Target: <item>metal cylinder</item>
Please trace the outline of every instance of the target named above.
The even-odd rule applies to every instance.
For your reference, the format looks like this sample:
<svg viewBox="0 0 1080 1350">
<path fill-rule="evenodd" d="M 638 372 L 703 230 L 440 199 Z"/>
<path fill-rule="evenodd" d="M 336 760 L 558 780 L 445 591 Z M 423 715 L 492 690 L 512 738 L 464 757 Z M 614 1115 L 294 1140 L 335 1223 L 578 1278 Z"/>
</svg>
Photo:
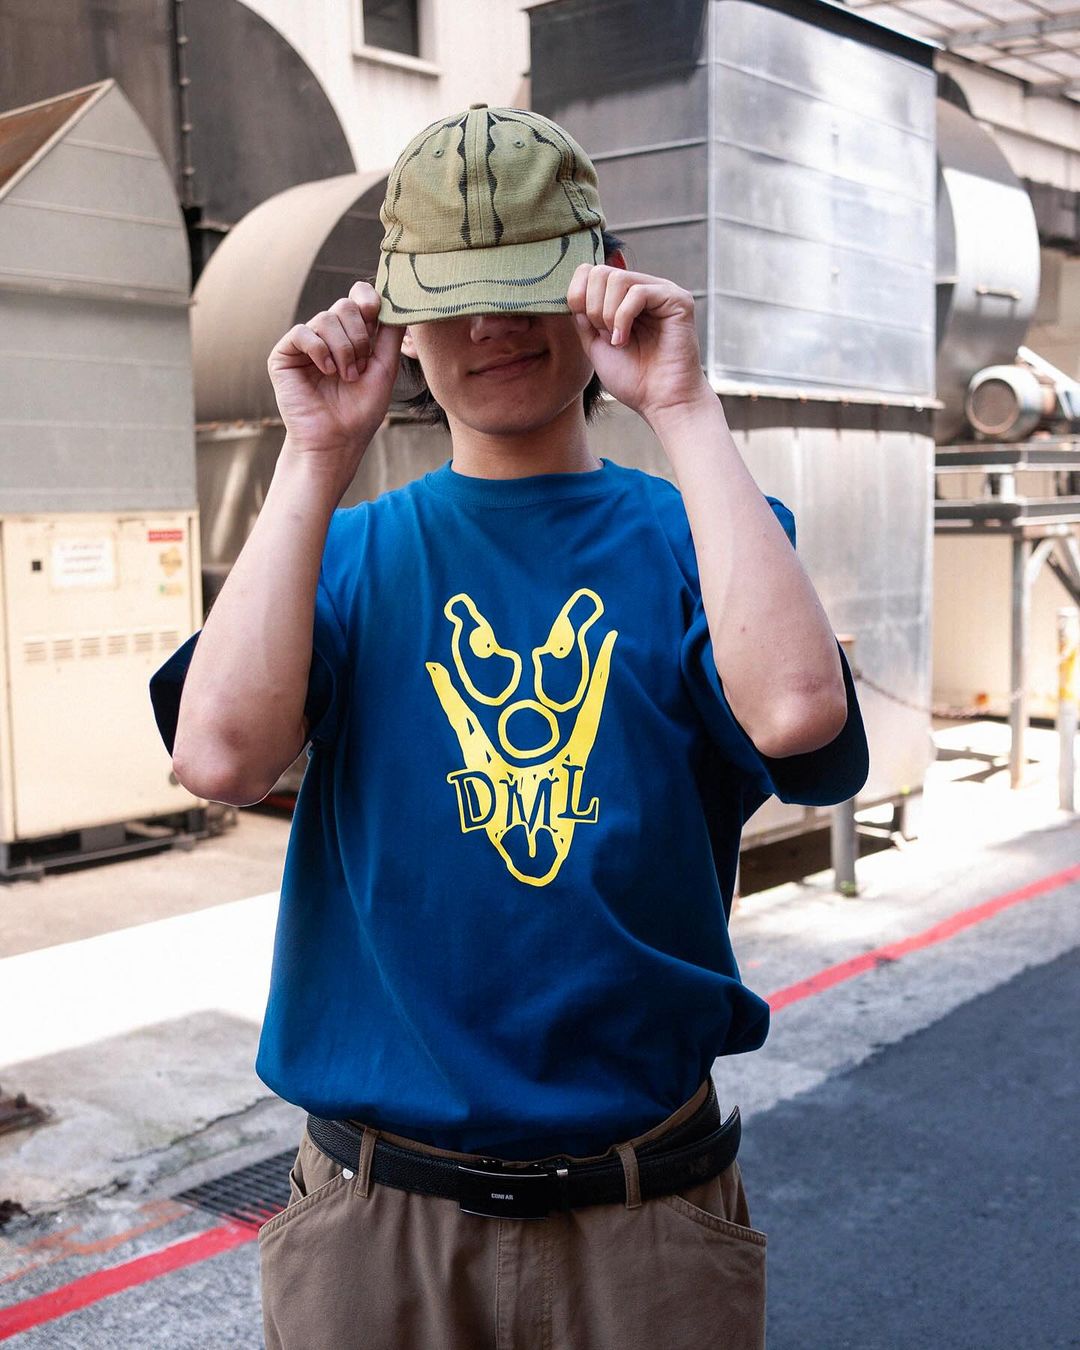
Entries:
<svg viewBox="0 0 1080 1350">
<path fill-rule="evenodd" d="M 1019 365 L 993 365 L 978 371 L 971 379 L 965 399 L 965 414 L 975 431 L 984 436 L 1002 440 L 1019 440 L 1025 438 L 1045 417 L 1052 416 L 1056 407 L 1056 397 L 1053 385 L 1028 367 Z"/>
</svg>

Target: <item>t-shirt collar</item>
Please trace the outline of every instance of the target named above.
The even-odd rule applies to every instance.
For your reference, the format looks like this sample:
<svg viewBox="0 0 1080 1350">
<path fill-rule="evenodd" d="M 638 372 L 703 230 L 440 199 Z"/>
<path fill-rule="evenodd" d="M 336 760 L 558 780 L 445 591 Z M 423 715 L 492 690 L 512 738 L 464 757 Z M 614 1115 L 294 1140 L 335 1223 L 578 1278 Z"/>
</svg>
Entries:
<svg viewBox="0 0 1080 1350">
<path fill-rule="evenodd" d="M 423 482 L 432 490 L 465 503 L 489 506 L 510 506 L 529 505 L 562 498 L 599 496 L 615 488 L 617 465 L 601 456 L 601 469 L 547 473 L 504 478 L 489 478 L 462 474 L 454 470 L 452 458 L 423 476 Z"/>
</svg>

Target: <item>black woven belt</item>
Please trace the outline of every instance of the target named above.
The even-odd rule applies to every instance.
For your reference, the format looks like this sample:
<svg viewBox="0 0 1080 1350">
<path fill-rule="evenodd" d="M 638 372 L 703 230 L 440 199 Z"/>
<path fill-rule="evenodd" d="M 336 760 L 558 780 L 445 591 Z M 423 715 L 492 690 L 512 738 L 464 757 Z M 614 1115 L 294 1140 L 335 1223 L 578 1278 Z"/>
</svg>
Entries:
<svg viewBox="0 0 1080 1350">
<path fill-rule="evenodd" d="M 468 1163 L 401 1146 L 377 1136 L 371 1160 L 370 1180 L 397 1188 L 456 1199 L 463 1211 L 488 1217 L 515 1218 L 543 1218 L 551 1211 L 605 1203 L 626 1203 L 624 1166 L 616 1153 L 603 1161 L 577 1164 L 561 1154 L 521 1167 L 504 1166 L 497 1160 L 478 1155 Z M 721 1173 L 737 1156 L 741 1130 L 738 1106 L 723 1122 L 711 1079 L 707 1099 L 692 1116 L 660 1137 L 636 1147 L 641 1198 L 646 1199 L 683 1189 Z M 358 1169 L 362 1129 L 348 1122 L 307 1115 L 307 1130 L 313 1143 L 344 1168 L 354 1172 Z"/>
</svg>

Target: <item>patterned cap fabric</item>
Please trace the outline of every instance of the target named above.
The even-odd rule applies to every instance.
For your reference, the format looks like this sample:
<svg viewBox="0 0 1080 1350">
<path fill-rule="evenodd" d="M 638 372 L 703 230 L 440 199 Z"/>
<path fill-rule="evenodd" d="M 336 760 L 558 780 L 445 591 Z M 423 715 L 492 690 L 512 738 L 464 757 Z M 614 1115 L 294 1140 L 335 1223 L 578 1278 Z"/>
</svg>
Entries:
<svg viewBox="0 0 1080 1350">
<path fill-rule="evenodd" d="M 380 218 L 385 228 L 375 286 L 381 298 L 379 322 L 400 325 L 490 311 L 569 313 L 565 295 L 574 271 L 583 262 L 604 263 L 603 218 L 595 168 L 578 143 L 558 124 L 532 111 L 475 104 L 466 111 L 439 119 L 420 132 L 402 152 L 389 176 Z"/>
</svg>

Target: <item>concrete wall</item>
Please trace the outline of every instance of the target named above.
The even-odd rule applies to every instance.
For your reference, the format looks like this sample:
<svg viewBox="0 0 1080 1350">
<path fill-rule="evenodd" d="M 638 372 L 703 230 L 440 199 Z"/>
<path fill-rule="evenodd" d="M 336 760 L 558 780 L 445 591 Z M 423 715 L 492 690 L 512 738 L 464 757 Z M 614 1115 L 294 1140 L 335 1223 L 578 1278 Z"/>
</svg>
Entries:
<svg viewBox="0 0 1080 1350">
<path fill-rule="evenodd" d="M 969 103 L 972 114 L 989 129 L 1017 175 L 1071 190 L 1080 190 L 1080 103 L 1069 99 L 1025 95 L 1025 85 L 1015 78 L 945 54 L 936 58 L 936 68 L 951 75 L 961 87 Z"/>
<path fill-rule="evenodd" d="M 1080 258 L 1067 256 L 1063 250 L 1044 248 L 1040 250 L 1041 272 L 1039 301 L 1025 344 L 1056 365 L 1073 378 L 1080 379 Z"/>
<path fill-rule="evenodd" d="M 341 119 L 359 170 L 389 169 L 404 145 L 417 132 L 439 116 L 479 101 L 508 106 L 528 106 L 528 19 L 521 0 L 420 0 L 421 60 L 371 48 L 363 42 L 362 0 L 245 0 L 251 8 L 280 31 L 316 72 Z"/>
</svg>

